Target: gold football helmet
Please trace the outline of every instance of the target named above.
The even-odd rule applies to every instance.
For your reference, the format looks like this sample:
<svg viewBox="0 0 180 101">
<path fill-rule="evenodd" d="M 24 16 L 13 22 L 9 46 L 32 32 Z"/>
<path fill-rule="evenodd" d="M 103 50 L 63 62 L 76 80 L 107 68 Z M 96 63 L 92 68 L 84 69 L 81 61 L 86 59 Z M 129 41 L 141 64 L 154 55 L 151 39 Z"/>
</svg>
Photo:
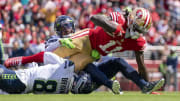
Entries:
<svg viewBox="0 0 180 101">
<path fill-rule="evenodd" d="M 131 12 L 130 12 L 127 19 L 128 19 L 128 20 L 127 24 L 130 29 L 130 30 L 135 31 L 136 31 L 143 34 L 147 33 L 150 28 L 152 23 L 152 19 L 149 11 L 144 8 L 136 8 Z"/>
</svg>

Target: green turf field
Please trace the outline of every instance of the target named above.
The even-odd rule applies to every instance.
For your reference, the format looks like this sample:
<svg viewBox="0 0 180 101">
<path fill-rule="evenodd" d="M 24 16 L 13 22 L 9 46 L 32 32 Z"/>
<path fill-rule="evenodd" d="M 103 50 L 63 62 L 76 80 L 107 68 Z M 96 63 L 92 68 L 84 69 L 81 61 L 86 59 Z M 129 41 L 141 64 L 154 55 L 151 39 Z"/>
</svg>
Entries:
<svg viewBox="0 0 180 101">
<path fill-rule="evenodd" d="M 94 92 L 94 93 L 86 95 L 76 95 L 70 94 L 66 95 L 56 94 L 38 94 L 40 95 L 31 94 L 13 95 L 0 95 L 0 101 L 180 101 L 180 92 L 162 92 L 162 95 L 149 95 L 143 94 L 139 92 L 124 92 L 124 94 L 122 95 L 113 95 L 112 93 L 104 92 Z"/>
</svg>

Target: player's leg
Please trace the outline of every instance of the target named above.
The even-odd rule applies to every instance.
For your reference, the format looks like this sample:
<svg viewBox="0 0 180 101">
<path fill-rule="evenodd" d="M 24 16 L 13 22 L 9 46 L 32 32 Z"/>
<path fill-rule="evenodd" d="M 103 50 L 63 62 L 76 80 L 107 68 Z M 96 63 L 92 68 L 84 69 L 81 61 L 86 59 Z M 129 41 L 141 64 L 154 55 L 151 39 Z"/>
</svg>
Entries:
<svg viewBox="0 0 180 101">
<path fill-rule="evenodd" d="M 98 85 L 102 85 L 102 84 L 106 86 L 111 89 L 112 88 L 112 84 L 113 82 L 107 78 L 107 77 L 103 72 L 99 70 L 97 66 L 92 63 L 90 63 L 85 67 L 84 71 L 90 74 L 92 78 L 93 82 L 97 83 Z"/>
<path fill-rule="evenodd" d="M 164 80 L 162 79 L 158 81 L 153 82 L 149 82 L 151 83 L 145 81 L 132 66 L 127 63 L 124 59 L 120 58 L 113 58 L 109 60 L 103 62 L 98 65 L 99 70 L 100 70 L 106 75 L 107 75 L 108 78 L 112 78 L 118 71 L 121 71 L 123 75 L 127 78 L 131 80 L 135 83 L 141 88 L 142 92 L 147 93 L 149 93 L 160 88 L 164 83 Z"/>
<path fill-rule="evenodd" d="M 118 71 L 119 70 L 114 68 L 113 72 L 112 70 L 109 70 L 109 66 L 112 64 L 108 62 L 109 60 L 107 62 L 105 61 L 101 62 L 99 66 L 98 64 L 98 67 L 95 65 L 91 63 L 86 66 L 85 71 L 89 73 L 90 73 L 91 76 L 94 83 L 94 90 L 98 88 L 102 85 L 104 85 L 109 88 L 115 93 L 117 93 L 115 92 L 121 93 L 120 90 L 120 85 L 118 81 L 113 81 L 108 78 L 110 78 L 114 76 Z"/>
<path fill-rule="evenodd" d="M 108 78 L 111 78 L 116 75 L 117 72 L 121 71 L 123 75 L 127 78 L 131 80 L 139 86 L 140 88 L 147 84 L 146 80 L 145 82 L 144 79 L 140 77 L 137 71 L 123 59 L 121 58 L 116 58 L 112 57 L 111 59 L 104 61 L 98 65 L 99 70 L 100 70 L 107 75 Z"/>
<path fill-rule="evenodd" d="M 93 83 L 94 86 L 92 90 L 94 90 L 98 88 L 99 88 L 100 85 L 104 85 L 113 91 L 114 94 L 118 94 L 122 93 L 119 91 L 120 87 L 120 86 L 119 82 L 115 80 L 116 81 L 109 80 L 106 75 L 97 68 L 97 66 L 92 63 L 91 63 L 87 65 L 84 70 L 85 71 L 91 75 L 92 80 L 94 84 Z"/>
<path fill-rule="evenodd" d="M 2 65 L 0 65 L 0 89 L 8 93 L 17 94 L 19 93 L 23 93 L 24 92 L 26 87 L 19 79 L 16 75 L 16 73 L 14 71 L 7 69 Z"/>
<path fill-rule="evenodd" d="M 31 56 L 26 56 L 18 57 L 10 58 L 5 61 L 5 66 L 8 67 L 16 66 L 20 65 L 34 62 L 48 64 L 53 64 L 60 63 L 62 58 L 61 58 L 55 54 L 51 52 L 41 52 L 36 54 L 35 54 Z"/>
<path fill-rule="evenodd" d="M 44 52 L 43 59 L 43 61 L 44 65 L 49 64 L 63 64 L 65 60 L 66 59 L 64 59 L 60 57 L 54 53 L 50 52 Z"/>
<path fill-rule="evenodd" d="M 45 52 L 42 52 L 35 54 L 31 56 L 27 56 L 15 57 L 7 59 L 4 64 L 7 68 L 15 66 L 19 66 L 25 64 L 35 62 L 39 63 L 43 63 L 44 53 Z"/>
</svg>

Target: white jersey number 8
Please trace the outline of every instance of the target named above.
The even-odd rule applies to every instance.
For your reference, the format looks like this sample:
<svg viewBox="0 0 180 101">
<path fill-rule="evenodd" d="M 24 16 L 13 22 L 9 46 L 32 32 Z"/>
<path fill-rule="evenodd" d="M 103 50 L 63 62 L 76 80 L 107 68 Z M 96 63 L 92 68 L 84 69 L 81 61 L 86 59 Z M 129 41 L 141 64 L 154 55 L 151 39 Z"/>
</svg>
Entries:
<svg viewBox="0 0 180 101">
<path fill-rule="evenodd" d="M 44 91 L 48 93 L 52 93 L 56 91 L 57 83 L 56 81 L 52 80 L 48 80 L 47 82 L 40 80 L 35 80 L 34 83 L 33 88 L 33 92 L 36 93 L 40 93 L 44 92 Z"/>
</svg>

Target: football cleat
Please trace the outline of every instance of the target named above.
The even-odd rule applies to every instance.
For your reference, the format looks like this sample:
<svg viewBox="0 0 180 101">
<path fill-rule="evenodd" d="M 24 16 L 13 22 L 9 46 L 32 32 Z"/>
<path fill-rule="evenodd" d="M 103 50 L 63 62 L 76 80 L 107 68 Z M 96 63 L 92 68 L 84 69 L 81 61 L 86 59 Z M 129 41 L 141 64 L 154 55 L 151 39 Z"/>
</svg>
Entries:
<svg viewBox="0 0 180 101">
<path fill-rule="evenodd" d="M 115 94 L 120 94 L 121 90 L 120 92 L 120 85 L 119 81 L 115 80 L 114 79 L 112 86 L 112 92 Z"/>
<path fill-rule="evenodd" d="M 4 63 L 4 66 L 8 68 L 15 66 L 20 66 L 22 63 L 22 57 L 13 57 L 15 58 L 11 58 L 7 59 Z"/>
<path fill-rule="evenodd" d="M 142 93 L 148 94 L 151 94 L 152 92 L 157 90 L 161 88 L 164 84 L 165 83 L 165 79 L 163 78 L 157 81 L 150 82 L 146 85 L 145 86 L 144 88 L 143 86 Z"/>
<path fill-rule="evenodd" d="M 121 96 L 123 93 L 124 93 L 121 88 L 119 90 Z"/>
</svg>

